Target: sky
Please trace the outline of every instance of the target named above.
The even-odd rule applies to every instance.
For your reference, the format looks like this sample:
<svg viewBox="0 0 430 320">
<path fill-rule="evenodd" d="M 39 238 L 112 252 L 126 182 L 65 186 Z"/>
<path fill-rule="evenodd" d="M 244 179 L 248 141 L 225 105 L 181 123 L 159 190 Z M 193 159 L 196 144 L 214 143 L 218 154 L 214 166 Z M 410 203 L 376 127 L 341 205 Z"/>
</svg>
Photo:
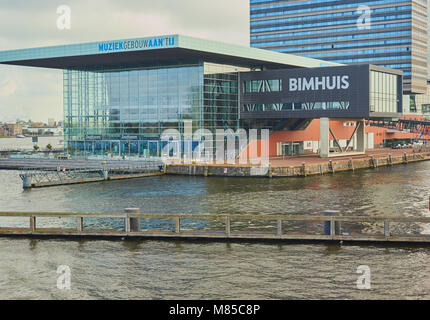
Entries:
<svg viewBox="0 0 430 320">
<path fill-rule="evenodd" d="M 123 39 L 172 34 L 180 34 L 242 45 L 249 46 L 249 0 L 78 0 L 64 0 L 60 1 L 50 0 L 0 0 L 0 51 L 44 46 L 68 44 L 94 41 Z M 62 83 L 62 70 L 56 70 L 0 65 L 0 121 L 14 121 L 18 119 L 47 122 L 48 118 L 53 118 L 58 121 L 63 119 Z M 61 30 L 56 26 L 61 14 L 57 14 L 57 7 L 65 5 L 71 9 L 71 28 Z"/>
</svg>

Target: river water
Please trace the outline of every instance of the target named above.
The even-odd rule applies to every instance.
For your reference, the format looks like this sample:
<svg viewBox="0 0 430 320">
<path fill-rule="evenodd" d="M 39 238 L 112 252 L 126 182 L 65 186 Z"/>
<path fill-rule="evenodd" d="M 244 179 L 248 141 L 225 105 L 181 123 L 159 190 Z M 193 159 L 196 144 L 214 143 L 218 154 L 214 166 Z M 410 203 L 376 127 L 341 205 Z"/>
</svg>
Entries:
<svg viewBox="0 0 430 320">
<path fill-rule="evenodd" d="M 40 240 L 0 238 L 0 299 L 104 299 L 108 298 L 117 299 L 430 299 L 430 247 L 356 245 L 241 243 L 233 243 L 141 241 Z M 320 214 L 326 209 L 339 210 L 345 215 L 429 216 L 430 174 L 430 161 L 413 164 L 306 178 L 258 179 L 165 176 L 140 179 L 48 188 L 23 191 L 17 171 L 0 171 L 0 211 L 118 212 L 128 207 L 139 207 L 144 213 L 249 213 L 265 215 L 276 214 Z M 57 268 L 61 265 L 69 266 L 71 271 L 71 290 L 57 289 Z M 362 265 L 369 266 L 371 273 L 371 290 L 358 290 L 356 283 L 359 276 L 356 269 Z M 15 224 L 3 219 L 0 224 Z M 45 224 L 54 224 L 59 222 L 46 220 Z M 422 228 L 415 232 L 428 232 Z"/>
</svg>

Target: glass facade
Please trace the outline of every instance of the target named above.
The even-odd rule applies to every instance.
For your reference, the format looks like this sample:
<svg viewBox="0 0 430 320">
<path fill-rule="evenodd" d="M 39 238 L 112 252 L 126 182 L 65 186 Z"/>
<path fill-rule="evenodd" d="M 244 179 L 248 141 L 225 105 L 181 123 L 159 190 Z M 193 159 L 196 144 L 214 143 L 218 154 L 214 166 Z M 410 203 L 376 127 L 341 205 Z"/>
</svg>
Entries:
<svg viewBox="0 0 430 320">
<path fill-rule="evenodd" d="M 398 86 L 400 85 L 398 82 L 398 78 L 396 75 L 380 72 L 375 71 L 371 71 L 370 88 L 370 110 L 374 112 L 380 112 L 395 113 L 399 110 L 398 91 Z"/>
<path fill-rule="evenodd" d="M 187 64 L 144 67 L 125 67 L 108 70 L 64 70 L 65 139 L 67 151 L 74 155 L 126 156 L 153 157 L 160 156 L 167 142 L 160 139 L 163 132 L 168 129 L 174 129 L 183 134 L 185 121 L 192 125 L 193 131 L 200 129 L 208 129 L 215 134 L 216 129 L 237 128 L 239 119 L 238 96 L 238 71 L 244 71 L 235 67 L 200 62 Z M 197 147 L 199 140 L 182 142 L 181 150 Z"/>
<path fill-rule="evenodd" d="M 427 1 L 369 0 L 354 1 L 348 0 L 279 1 L 271 0 L 250 0 L 251 6 L 251 46 L 280 52 L 287 53 L 334 62 L 351 64 L 366 63 L 403 70 L 405 91 L 424 93 L 426 89 L 427 69 Z"/>
</svg>

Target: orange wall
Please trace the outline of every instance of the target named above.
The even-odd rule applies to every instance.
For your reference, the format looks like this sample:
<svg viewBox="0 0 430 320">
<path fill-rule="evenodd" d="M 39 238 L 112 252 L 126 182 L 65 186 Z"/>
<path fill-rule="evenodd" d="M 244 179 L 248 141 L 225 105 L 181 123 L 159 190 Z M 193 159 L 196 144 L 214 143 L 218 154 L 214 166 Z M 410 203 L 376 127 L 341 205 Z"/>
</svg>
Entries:
<svg viewBox="0 0 430 320">
<path fill-rule="evenodd" d="M 273 157 L 277 156 L 277 143 L 282 142 L 320 141 L 320 119 L 314 119 L 305 131 L 277 131 L 272 134 L 269 139 L 269 155 Z M 374 142 L 375 146 L 382 145 L 385 138 L 386 139 L 410 139 L 419 138 L 418 133 L 408 133 L 398 132 L 389 134 L 385 128 L 366 126 L 366 133 L 373 132 L 374 134 Z M 349 126 L 344 126 L 344 121 L 330 121 L 330 127 L 334 133 L 337 139 L 345 140 L 350 138 L 354 131 L 355 127 Z M 255 157 L 255 151 L 259 157 L 261 154 L 261 141 L 254 141 L 248 145 L 246 149 L 242 152 L 241 156 L 247 156 L 249 159 L 254 157 L 250 154 L 253 150 Z M 422 136 L 425 139 L 430 139 L 430 134 Z M 333 140 L 331 134 L 329 139 Z M 412 119 L 418 119 L 417 117 Z"/>
</svg>

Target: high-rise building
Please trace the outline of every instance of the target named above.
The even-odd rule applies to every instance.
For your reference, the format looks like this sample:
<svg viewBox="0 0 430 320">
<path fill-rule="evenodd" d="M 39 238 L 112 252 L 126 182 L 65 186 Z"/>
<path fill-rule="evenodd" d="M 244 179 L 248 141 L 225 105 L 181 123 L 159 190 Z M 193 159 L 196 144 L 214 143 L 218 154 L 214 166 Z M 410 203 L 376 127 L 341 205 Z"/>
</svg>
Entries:
<svg viewBox="0 0 430 320">
<path fill-rule="evenodd" d="M 397 0 L 297 0 L 281 1 L 277 0 L 250 0 L 250 24 L 251 46 L 260 48 L 333 62 L 352 64 L 368 63 L 381 66 L 403 70 L 405 94 L 425 94 L 427 90 L 428 71 L 429 59 L 427 47 L 428 23 L 428 5 L 426 0 L 411 0 L 407 1 Z"/>
</svg>

